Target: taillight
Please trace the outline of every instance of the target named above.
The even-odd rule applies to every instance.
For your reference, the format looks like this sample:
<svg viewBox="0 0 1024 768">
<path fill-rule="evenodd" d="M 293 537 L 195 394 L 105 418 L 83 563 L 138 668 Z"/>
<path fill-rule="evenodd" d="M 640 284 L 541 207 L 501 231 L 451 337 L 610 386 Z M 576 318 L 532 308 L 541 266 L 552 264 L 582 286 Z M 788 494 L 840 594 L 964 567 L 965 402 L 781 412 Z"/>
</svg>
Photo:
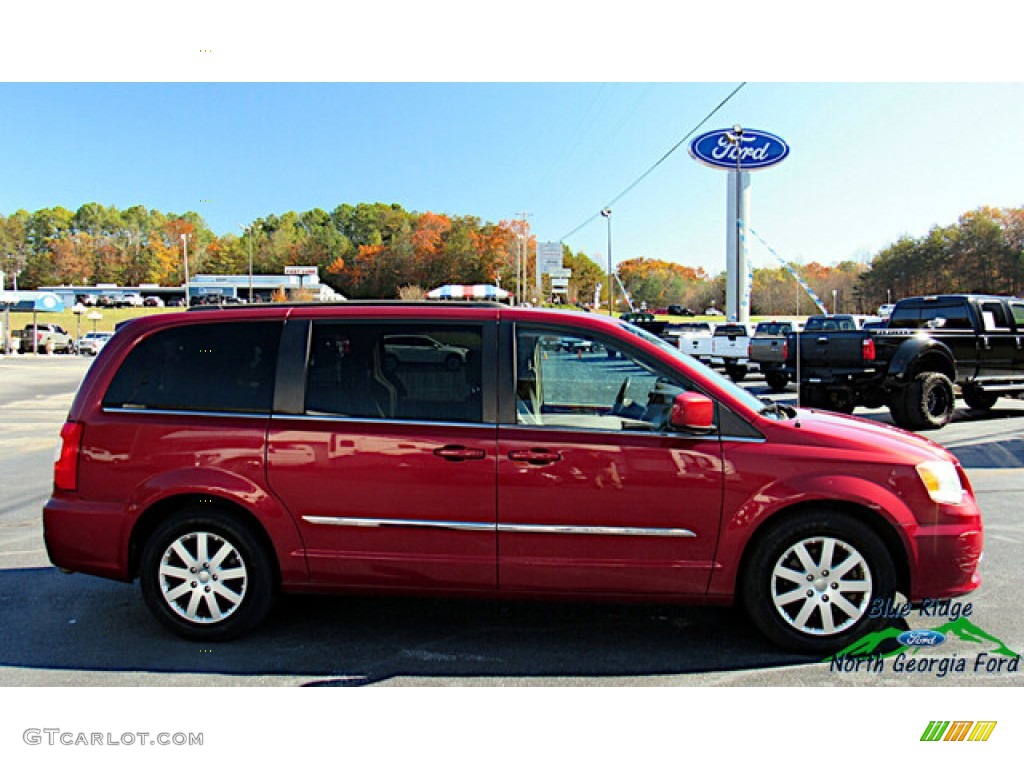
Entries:
<svg viewBox="0 0 1024 768">
<path fill-rule="evenodd" d="M 782 346 L 782 356 L 783 360 L 788 359 L 788 339 L 783 341 Z"/>
<path fill-rule="evenodd" d="M 73 491 L 77 490 L 78 463 L 83 429 L 83 423 L 70 421 L 65 423 L 60 434 L 60 443 L 57 450 L 54 467 L 54 482 L 56 489 L 64 491 Z"/>
<path fill-rule="evenodd" d="M 876 358 L 876 350 L 873 338 L 869 337 L 862 340 L 862 359 L 865 361 L 874 361 Z"/>
</svg>

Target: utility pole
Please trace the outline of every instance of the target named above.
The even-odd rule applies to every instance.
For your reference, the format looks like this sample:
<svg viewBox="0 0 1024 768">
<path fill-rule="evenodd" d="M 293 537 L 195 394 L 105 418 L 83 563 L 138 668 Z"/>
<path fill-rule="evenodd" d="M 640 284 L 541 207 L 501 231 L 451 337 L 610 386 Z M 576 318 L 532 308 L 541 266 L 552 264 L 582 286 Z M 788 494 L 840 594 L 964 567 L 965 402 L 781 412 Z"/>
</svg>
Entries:
<svg viewBox="0 0 1024 768">
<path fill-rule="evenodd" d="M 519 255 L 517 267 L 517 304 L 524 302 L 527 296 L 527 284 L 529 271 L 528 267 L 529 245 L 529 229 L 528 218 L 534 214 L 523 211 L 518 214 L 522 230 L 519 234 Z"/>
</svg>

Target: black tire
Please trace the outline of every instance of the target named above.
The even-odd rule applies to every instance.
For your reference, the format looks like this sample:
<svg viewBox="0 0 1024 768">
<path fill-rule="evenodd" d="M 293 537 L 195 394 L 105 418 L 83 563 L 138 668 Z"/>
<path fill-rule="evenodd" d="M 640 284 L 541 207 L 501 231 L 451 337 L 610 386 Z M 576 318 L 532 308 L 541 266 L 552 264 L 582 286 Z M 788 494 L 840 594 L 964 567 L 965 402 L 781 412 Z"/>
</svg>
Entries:
<svg viewBox="0 0 1024 768">
<path fill-rule="evenodd" d="M 748 371 L 747 366 L 743 365 L 726 365 L 726 373 L 732 381 L 738 383 L 744 380 Z"/>
<path fill-rule="evenodd" d="M 768 639 L 787 650 L 822 656 L 841 650 L 863 635 L 881 628 L 886 622 L 885 617 L 871 618 L 872 601 L 892 597 L 896 591 L 895 569 L 890 554 L 879 537 L 869 526 L 850 515 L 829 510 L 818 510 L 782 521 L 757 539 L 743 574 L 740 592 L 744 605 L 753 622 Z M 814 567 L 809 569 L 802 564 L 797 552 L 806 556 Z M 776 575 L 782 569 L 793 574 L 793 578 Z M 836 575 L 831 572 L 848 564 L 852 566 Z"/>
<path fill-rule="evenodd" d="M 844 414 L 852 414 L 855 409 L 855 403 L 853 395 L 850 391 L 840 389 L 830 390 L 827 394 L 827 402 L 825 406 L 827 409 Z"/>
<path fill-rule="evenodd" d="M 910 384 L 895 394 L 896 401 L 889 406 L 893 420 L 898 426 L 911 430 L 923 430 L 938 429 L 946 425 L 952 419 L 955 403 L 953 387 L 948 377 L 941 373 L 931 372 L 923 372 L 916 375 Z"/>
<path fill-rule="evenodd" d="M 965 387 L 963 391 L 963 398 L 968 407 L 974 410 L 986 411 L 991 409 L 995 404 L 999 398 L 998 394 L 987 392 L 975 387 Z"/>
<path fill-rule="evenodd" d="M 808 385 L 802 385 L 800 388 L 800 403 L 801 407 L 810 408 L 824 408 L 828 402 L 827 391 Z"/>
<path fill-rule="evenodd" d="M 445 363 L 445 368 L 451 372 L 458 371 L 462 366 L 463 362 L 461 356 L 454 354 L 446 356 Z"/>
<path fill-rule="evenodd" d="M 766 382 L 772 392 L 777 393 L 784 392 L 787 388 L 789 381 L 788 375 L 784 373 L 775 371 L 765 373 Z"/>
<path fill-rule="evenodd" d="M 238 636 L 252 629 L 266 618 L 274 603 L 277 589 L 276 573 L 269 553 L 257 535 L 248 526 L 232 516 L 216 509 L 189 509 L 162 522 L 146 542 L 140 562 L 140 584 L 147 607 L 165 627 L 187 639 L 201 641 L 222 641 Z M 201 541 L 206 541 L 206 560 L 199 558 Z M 204 563 L 214 563 L 204 568 Z"/>
</svg>

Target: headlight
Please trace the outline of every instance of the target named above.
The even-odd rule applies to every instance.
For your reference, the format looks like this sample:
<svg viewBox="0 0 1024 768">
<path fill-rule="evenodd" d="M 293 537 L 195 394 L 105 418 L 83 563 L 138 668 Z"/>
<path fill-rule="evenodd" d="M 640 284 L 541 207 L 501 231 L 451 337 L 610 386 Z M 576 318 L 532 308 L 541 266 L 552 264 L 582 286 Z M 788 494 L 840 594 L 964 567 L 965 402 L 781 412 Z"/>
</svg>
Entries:
<svg viewBox="0 0 1024 768">
<path fill-rule="evenodd" d="M 937 503 L 952 504 L 960 504 L 963 500 L 964 491 L 954 464 L 947 461 L 928 461 L 916 466 L 916 470 L 932 500 Z"/>
</svg>

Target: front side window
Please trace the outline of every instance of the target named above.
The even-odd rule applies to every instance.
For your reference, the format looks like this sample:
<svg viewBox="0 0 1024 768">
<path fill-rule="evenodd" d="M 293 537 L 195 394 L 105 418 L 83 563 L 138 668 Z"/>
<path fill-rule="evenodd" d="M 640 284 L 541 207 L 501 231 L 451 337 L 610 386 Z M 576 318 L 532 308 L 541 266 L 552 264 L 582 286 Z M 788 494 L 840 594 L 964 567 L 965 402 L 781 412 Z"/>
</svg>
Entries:
<svg viewBox="0 0 1024 768">
<path fill-rule="evenodd" d="M 582 335 L 560 335 L 543 330 L 519 328 L 516 335 L 516 420 L 518 424 L 570 428 L 622 431 L 659 432 L 668 429 L 668 420 L 675 397 L 687 388 L 686 384 L 674 376 L 658 369 L 633 354 L 628 348 Z"/>
<path fill-rule="evenodd" d="M 308 364 L 305 409 L 308 414 L 336 415 L 357 418 L 460 422 L 482 422 L 482 398 L 481 329 L 477 326 L 438 324 L 382 324 L 325 321 L 314 323 Z"/>
<path fill-rule="evenodd" d="M 282 325 L 278 322 L 215 322 L 184 325 L 160 331 L 142 340 L 125 359 L 107 391 L 103 404 L 109 408 L 240 413 L 270 413 L 278 348 Z"/>
</svg>

